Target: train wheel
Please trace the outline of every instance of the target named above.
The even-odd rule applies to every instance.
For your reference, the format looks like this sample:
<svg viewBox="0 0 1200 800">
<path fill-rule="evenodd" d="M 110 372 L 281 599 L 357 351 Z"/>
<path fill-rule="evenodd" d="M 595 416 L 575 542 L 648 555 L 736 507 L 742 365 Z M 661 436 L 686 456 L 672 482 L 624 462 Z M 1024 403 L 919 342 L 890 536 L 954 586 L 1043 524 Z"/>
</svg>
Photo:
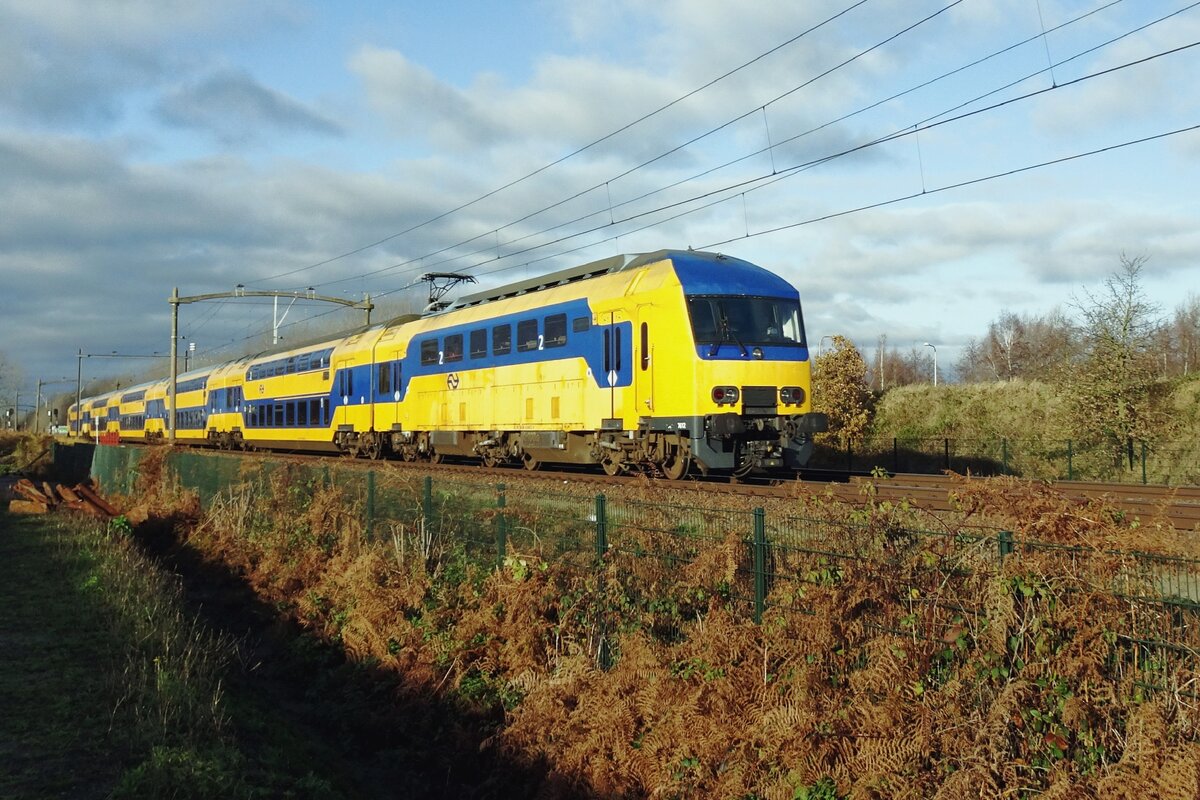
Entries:
<svg viewBox="0 0 1200 800">
<path fill-rule="evenodd" d="M 429 460 L 431 464 L 441 464 L 444 460 L 444 456 L 440 453 L 434 452 L 429 455 Z"/>
<path fill-rule="evenodd" d="M 691 459 L 689 454 L 685 453 L 678 449 L 676 449 L 669 458 L 660 465 L 665 477 L 670 480 L 678 480 L 684 477 L 687 473 L 690 466 Z"/>
<path fill-rule="evenodd" d="M 622 463 L 614 459 L 610 458 L 601 462 L 601 465 L 606 474 L 610 476 L 616 476 L 622 472 Z"/>
<path fill-rule="evenodd" d="M 360 445 L 362 453 L 368 458 L 372 460 L 379 460 L 382 455 L 383 449 L 381 436 L 369 433 L 364 435 Z"/>
<path fill-rule="evenodd" d="M 531 471 L 535 471 L 539 469 L 541 465 L 539 461 L 527 452 L 523 456 L 523 465 L 526 470 Z"/>
</svg>

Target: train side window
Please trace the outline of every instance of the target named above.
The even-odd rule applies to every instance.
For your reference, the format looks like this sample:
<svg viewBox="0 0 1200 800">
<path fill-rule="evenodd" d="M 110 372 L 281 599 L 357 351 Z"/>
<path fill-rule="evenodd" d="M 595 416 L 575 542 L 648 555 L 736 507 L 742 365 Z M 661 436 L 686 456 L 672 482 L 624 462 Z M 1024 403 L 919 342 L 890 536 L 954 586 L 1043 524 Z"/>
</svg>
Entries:
<svg viewBox="0 0 1200 800">
<path fill-rule="evenodd" d="M 284 411 L 282 403 L 276 403 L 274 406 L 274 427 L 283 427 L 284 423 Z"/>
<path fill-rule="evenodd" d="M 492 351 L 494 356 L 505 355 L 511 353 L 511 326 L 507 324 L 493 327 L 492 332 Z"/>
<path fill-rule="evenodd" d="M 304 427 L 308 427 L 308 418 L 309 402 L 302 400 L 297 402 L 297 418 L 296 422 L 297 426 Z"/>
<path fill-rule="evenodd" d="M 555 347 L 564 346 L 567 341 L 567 319 L 566 314 L 559 314 L 550 316 L 545 319 L 545 332 L 544 337 L 545 347 Z"/>
<path fill-rule="evenodd" d="M 439 357 L 438 341 L 435 339 L 427 339 L 420 342 L 420 363 L 423 365 L 433 365 L 438 363 Z"/>
<path fill-rule="evenodd" d="M 391 391 L 391 362 L 385 362 L 378 365 L 378 377 L 376 390 L 377 394 L 384 394 Z"/>
<path fill-rule="evenodd" d="M 445 337 L 444 354 L 444 359 L 445 363 L 462 361 L 463 355 L 463 334 L 455 334 Z"/>
<path fill-rule="evenodd" d="M 604 371 L 606 374 L 612 370 L 612 337 L 610 329 L 605 328 L 604 333 Z"/>
<path fill-rule="evenodd" d="M 535 318 L 531 320 L 522 320 L 517 322 L 517 348 L 519 352 L 524 352 L 538 349 L 538 322 Z"/>
<path fill-rule="evenodd" d="M 591 321 L 589 317 L 577 317 L 572 319 L 572 331 L 576 333 L 581 333 L 590 330 L 591 325 Z"/>
<path fill-rule="evenodd" d="M 470 358 L 475 359 L 484 358 L 487 354 L 487 334 L 486 329 L 478 329 L 470 332 Z"/>
<path fill-rule="evenodd" d="M 640 356 L 640 366 L 642 371 L 646 371 L 650 363 L 650 357 L 648 337 L 648 323 L 642 322 L 640 328 L 641 339 Z"/>
<path fill-rule="evenodd" d="M 615 362 L 615 370 L 619 373 L 622 367 L 622 343 L 621 328 L 616 326 L 614 330 L 615 342 L 614 348 Z"/>
<path fill-rule="evenodd" d="M 289 402 L 285 404 L 285 425 L 292 428 L 296 422 L 296 411 L 294 402 Z"/>
</svg>

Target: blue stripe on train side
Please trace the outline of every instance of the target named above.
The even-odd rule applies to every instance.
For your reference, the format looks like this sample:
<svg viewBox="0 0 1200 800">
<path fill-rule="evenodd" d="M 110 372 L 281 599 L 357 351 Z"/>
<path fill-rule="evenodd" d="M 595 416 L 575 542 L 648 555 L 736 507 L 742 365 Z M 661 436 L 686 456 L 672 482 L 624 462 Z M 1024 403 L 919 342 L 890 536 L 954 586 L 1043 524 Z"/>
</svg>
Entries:
<svg viewBox="0 0 1200 800">
<path fill-rule="evenodd" d="M 559 360 L 582 358 L 586 363 L 598 388 L 608 388 L 609 384 L 604 366 L 604 332 L 608 325 L 590 325 L 593 314 L 586 299 L 581 299 L 542 307 L 536 310 L 504 315 L 480 321 L 450 326 L 416 336 L 411 340 L 408 354 L 403 360 L 403 381 L 406 385 L 413 377 Z M 442 343 L 447 336 L 461 334 L 469 346 L 470 331 L 482 329 L 488 332 L 488 355 L 471 359 L 468 349 L 461 360 L 450 363 L 421 365 L 420 360 L 420 342 L 435 337 Z M 519 322 L 533 320 L 538 321 L 538 335 L 545 335 L 545 318 L 564 313 L 568 321 L 565 345 L 518 351 L 517 326 Z M 633 377 L 632 352 L 633 323 L 626 321 L 615 324 L 621 338 L 620 369 L 613 369 L 617 374 L 614 387 L 631 386 Z M 497 357 L 492 353 L 491 334 L 493 327 L 511 325 L 511 352 Z M 572 320 L 585 316 L 589 321 L 589 330 L 577 333 L 572 330 Z"/>
<path fill-rule="evenodd" d="M 446 375 L 516 365 L 578 359 L 584 359 L 597 388 L 610 388 L 604 357 L 604 332 L 611 326 L 590 324 L 593 314 L 586 300 L 580 299 L 523 312 L 509 314 L 423 332 L 410 339 L 407 356 L 397 361 L 379 363 L 400 364 L 401 376 L 399 401 L 404 401 L 413 378 L 433 375 Z M 343 368 L 334 372 L 329 401 L 333 410 L 343 405 L 359 405 L 369 402 L 397 402 L 395 395 L 379 391 L 370 365 L 355 365 L 350 371 L 354 390 L 353 394 L 341 392 Z M 545 334 L 545 318 L 564 313 L 567 319 L 566 344 L 522 351 L 517 349 L 517 323 L 537 319 L 539 336 Z M 633 378 L 633 324 L 625 320 L 613 326 L 619 331 L 620 345 L 619 364 L 609 364 L 615 374 L 614 387 L 631 386 Z M 444 346 L 445 338 L 462 334 L 465 351 L 461 360 L 448 363 L 420 364 L 421 344 L 422 340 L 437 339 L 440 347 Z M 510 325 L 511 352 L 498 356 L 492 353 L 492 328 Z M 482 329 L 488 333 L 487 356 L 472 358 L 469 350 L 470 332 Z M 573 331 L 573 320 L 585 316 L 589 321 L 589 330 L 580 332 Z"/>
</svg>

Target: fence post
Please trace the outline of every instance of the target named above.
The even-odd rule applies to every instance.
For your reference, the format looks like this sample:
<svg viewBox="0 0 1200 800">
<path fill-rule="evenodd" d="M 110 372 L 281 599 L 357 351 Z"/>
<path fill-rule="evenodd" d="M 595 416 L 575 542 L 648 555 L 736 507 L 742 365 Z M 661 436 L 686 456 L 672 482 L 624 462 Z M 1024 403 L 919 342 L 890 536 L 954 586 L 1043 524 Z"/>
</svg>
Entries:
<svg viewBox="0 0 1200 800">
<path fill-rule="evenodd" d="M 1008 464 L 1008 447 L 1007 438 L 1002 438 L 1002 450 L 1003 454 L 1002 461 L 1002 474 L 1006 475 L 1009 473 Z"/>
<path fill-rule="evenodd" d="M 1073 450 L 1072 441 L 1068 439 L 1067 444 L 1068 470 L 1067 480 L 1074 480 L 1073 469 Z"/>
<path fill-rule="evenodd" d="M 598 666 L 603 670 L 609 669 L 613 662 L 607 634 L 607 625 L 608 619 L 605 588 L 605 576 L 603 560 L 608 549 L 607 534 L 607 516 L 605 495 L 601 493 L 595 497 L 595 544 L 597 559 L 597 592 L 596 596 L 599 639 L 596 653 Z"/>
<path fill-rule="evenodd" d="M 428 537 L 432 535 L 433 526 L 432 491 L 432 477 L 427 475 L 424 479 L 422 505 L 422 516 L 424 527 L 425 536 Z"/>
<path fill-rule="evenodd" d="M 998 545 L 998 554 L 1002 563 L 1005 557 L 1012 554 L 1014 550 L 1013 534 L 1011 531 L 1001 530 L 998 535 L 997 539 Z"/>
<path fill-rule="evenodd" d="M 950 453 L 949 449 L 948 438 L 944 438 L 943 442 L 944 446 L 944 467 L 946 471 L 950 471 L 951 467 L 950 458 Z"/>
<path fill-rule="evenodd" d="M 606 499 L 604 494 L 598 494 L 595 499 L 595 544 L 596 554 L 598 559 L 603 559 L 608 549 L 607 536 Z"/>
<path fill-rule="evenodd" d="M 899 474 L 899 468 L 898 437 L 893 437 L 893 474 Z"/>
<path fill-rule="evenodd" d="M 1147 446 L 1144 438 L 1141 442 L 1141 460 L 1142 482 L 1143 486 L 1147 484 Z"/>
<path fill-rule="evenodd" d="M 1131 436 L 1127 438 L 1127 452 L 1129 468 L 1131 472 L 1134 468 L 1134 455 L 1133 440 Z"/>
<path fill-rule="evenodd" d="M 761 624 L 763 613 L 765 609 L 767 574 L 766 576 L 767 548 L 765 529 L 765 510 L 760 507 L 753 510 L 754 539 L 754 582 L 755 594 L 753 619 L 756 624 Z"/>
<path fill-rule="evenodd" d="M 505 511 L 506 505 L 505 484 L 501 483 L 497 485 L 497 502 L 496 529 L 497 569 L 503 569 L 506 557 L 507 541 L 507 521 Z"/>
<path fill-rule="evenodd" d="M 373 541 L 375 516 L 376 488 L 376 477 L 374 469 L 368 471 L 367 475 L 366 496 L 366 506 L 365 537 L 368 542 Z"/>
</svg>

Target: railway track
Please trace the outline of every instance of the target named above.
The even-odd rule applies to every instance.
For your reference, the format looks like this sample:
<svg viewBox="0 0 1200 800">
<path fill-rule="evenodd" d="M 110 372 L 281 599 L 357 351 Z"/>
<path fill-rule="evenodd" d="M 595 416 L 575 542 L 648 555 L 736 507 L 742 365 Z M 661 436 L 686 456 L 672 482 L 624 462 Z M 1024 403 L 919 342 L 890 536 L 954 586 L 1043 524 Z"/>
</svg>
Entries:
<svg viewBox="0 0 1200 800">
<path fill-rule="evenodd" d="M 336 458 L 338 466 L 362 469 L 384 469 L 398 473 L 413 471 L 422 474 L 450 475 L 463 479 L 498 482 L 530 481 L 544 484 L 546 493 L 560 492 L 564 483 L 593 486 L 598 494 L 607 486 L 649 486 L 676 491 L 727 495 L 731 498 L 788 498 L 804 493 L 819 493 L 849 503 L 863 502 L 868 493 L 877 501 L 904 502 L 929 513 L 938 514 L 956 511 L 955 493 L 964 482 L 1009 481 L 1021 479 L 899 473 L 889 477 L 851 476 L 844 473 L 807 473 L 802 480 L 767 480 L 751 482 L 732 482 L 727 479 L 694 477 L 674 482 L 646 474 L 609 476 L 601 472 L 578 469 L 528 471 L 519 467 L 485 467 L 479 464 L 446 462 L 439 464 Z M 1083 503 L 1102 498 L 1144 525 L 1163 520 L 1179 531 L 1200 532 L 1200 486 L 1175 487 L 1075 481 L 1062 481 L 1046 484 L 1070 500 Z M 330 464 L 329 456 L 274 451 L 263 456 L 319 464 Z"/>
</svg>

